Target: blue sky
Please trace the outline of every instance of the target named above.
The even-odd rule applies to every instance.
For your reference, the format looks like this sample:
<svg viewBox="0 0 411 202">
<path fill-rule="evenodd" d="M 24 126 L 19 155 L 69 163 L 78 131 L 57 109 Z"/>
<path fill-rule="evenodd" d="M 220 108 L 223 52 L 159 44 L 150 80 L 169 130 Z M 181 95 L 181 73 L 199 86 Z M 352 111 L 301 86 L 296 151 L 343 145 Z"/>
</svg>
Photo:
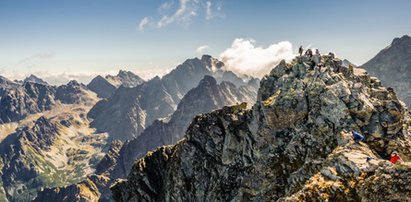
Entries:
<svg viewBox="0 0 411 202">
<path fill-rule="evenodd" d="M 323 52 L 333 51 L 342 58 L 346 58 L 357 64 L 362 64 L 391 42 L 392 38 L 411 33 L 411 0 L 387 0 L 307 1 L 229 0 L 225 1 L 205 0 L 38 0 L 0 0 L 0 73 L 19 75 L 38 72 L 55 73 L 101 73 L 126 69 L 138 72 L 160 72 L 164 69 L 169 69 L 188 58 L 199 56 L 203 53 L 208 53 L 218 58 L 222 52 L 231 47 L 235 38 L 253 39 L 253 45 L 264 49 L 281 41 L 291 41 L 294 50 L 300 45 L 319 48 Z M 204 50 L 200 52 L 195 50 L 204 45 Z"/>
</svg>

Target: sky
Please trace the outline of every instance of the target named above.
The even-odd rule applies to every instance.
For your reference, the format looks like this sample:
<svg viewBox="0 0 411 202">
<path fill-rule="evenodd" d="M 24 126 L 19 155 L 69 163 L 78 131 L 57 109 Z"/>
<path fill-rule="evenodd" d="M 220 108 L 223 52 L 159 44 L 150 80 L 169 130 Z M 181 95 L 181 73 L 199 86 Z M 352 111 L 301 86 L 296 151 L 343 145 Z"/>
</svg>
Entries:
<svg viewBox="0 0 411 202">
<path fill-rule="evenodd" d="M 131 70 L 148 79 L 157 74 L 163 74 L 188 58 L 199 57 L 203 54 L 209 54 L 224 61 L 231 68 L 242 73 L 260 76 L 271 66 L 282 58 L 290 58 L 301 44 L 305 47 L 318 48 L 323 53 L 334 52 L 341 58 L 345 58 L 358 65 L 363 64 L 374 56 L 382 49 L 391 43 L 392 39 L 406 34 L 411 35 L 411 0 L 357 0 L 335 1 L 318 0 L 314 1 L 288 0 L 281 1 L 257 0 L 98 0 L 0 0 L 0 75 L 22 79 L 20 78 L 32 73 L 51 79 L 75 78 L 84 81 L 97 74 L 114 74 L 120 69 Z"/>
</svg>

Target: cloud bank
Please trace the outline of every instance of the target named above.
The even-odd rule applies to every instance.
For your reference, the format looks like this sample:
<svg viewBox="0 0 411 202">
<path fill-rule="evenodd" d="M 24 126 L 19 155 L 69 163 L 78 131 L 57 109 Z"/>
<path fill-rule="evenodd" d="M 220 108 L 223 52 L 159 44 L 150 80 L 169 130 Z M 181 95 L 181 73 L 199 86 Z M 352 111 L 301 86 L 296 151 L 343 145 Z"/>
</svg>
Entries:
<svg viewBox="0 0 411 202">
<path fill-rule="evenodd" d="M 294 57 L 292 45 L 289 41 L 283 41 L 276 44 L 273 44 L 265 48 L 264 47 L 256 46 L 256 42 L 252 39 L 237 38 L 233 42 L 230 48 L 227 49 L 220 54 L 220 60 L 225 63 L 225 68 L 234 72 L 242 74 L 245 74 L 260 78 L 269 73 L 280 61 L 284 59 L 289 60 Z"/>
</svg>

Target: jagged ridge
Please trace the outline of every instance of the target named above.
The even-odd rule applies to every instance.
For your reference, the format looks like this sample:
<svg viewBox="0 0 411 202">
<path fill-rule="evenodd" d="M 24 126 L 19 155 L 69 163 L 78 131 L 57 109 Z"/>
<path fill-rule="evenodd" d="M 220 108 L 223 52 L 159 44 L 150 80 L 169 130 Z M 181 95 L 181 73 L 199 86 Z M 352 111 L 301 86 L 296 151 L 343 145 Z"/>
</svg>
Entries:
<svg viewBox="0 0 411 202">
<path fill-rule="evenodd" d="M 392 175 L 399 169 L 403 169 L 401 176 L 408 180 L 411 166 L 405 165 L 401 168 L 392 165 L 385 160 L 395 148 L 406 162 L 411 158 L 411 144 L 409 132 L 410 117 L 407 110 L 397 98 L 394 92 L 388 90 L 363 70 L 342 66 L 342 60 L 334 59 L 331 55 L 320 58 L 324 68 L 309 69 L 314 65 L 310 58 L 298 57 L 288 64 L 283 62 L 262 80 L 257 102 L 251 110 L 245 110 L 239 106 L 229 107 L 196 117 L 186 133 L 185 139 L 173 146 L 162 147 L 144 157 L 136 162 L 126 180 L 117 183 L 112 189 L 115 201 L 167 201 L 171 200 L 184 201 L 297 201 L 302 200 L 329 201 L 373 201 L 376 197 L 370 194 L 378 181 L 381 170 L 390 169 L 394 172 L 385 175 L 386 183 L 380 184 L 381 196 L 395 200 L 411 198 L 409 181 L 399 181 Z M 355 143 L 351 136 L 353 130 L 366 135 L 364 143 Z M 395 184 L 403 187 L 401 192 L 387 189 L 389 184 Z M 367 162 L 367 156 L 373 159 Z"/>
</svg>

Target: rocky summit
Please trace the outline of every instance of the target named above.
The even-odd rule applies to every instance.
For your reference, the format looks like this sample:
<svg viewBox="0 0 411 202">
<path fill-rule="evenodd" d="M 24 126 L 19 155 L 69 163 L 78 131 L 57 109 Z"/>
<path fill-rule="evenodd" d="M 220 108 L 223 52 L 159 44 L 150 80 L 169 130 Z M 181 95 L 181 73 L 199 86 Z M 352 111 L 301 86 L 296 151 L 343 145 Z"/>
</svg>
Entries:
<svg viewBox="0 0 411 202">
<path fill-rule="evenodd" d="M 392 90 L 386 88 L 375 78 L 371 77 L 362 69 L 343 66 L 342 61 L 330 55 L 325 55 L 320 58 L 321 68 L 317 67 L 311 59 L 306 57 L 297 57 L 289 63 L 283 61 L 261 80 L 257 101 L 251 109 L 246 109 L 243 104 L 227 107 L 205 114 L 197 116 L 190 125 L 183 139 L 173 146 L 163 146 L 136 161 L 126 179 L 120 180 L 111 188 L 115 201 L 411 201 L 411 167 L 409 163 L 411 156 L 410 115 L 407 109 Z M 392 165 L 388 160 L 393 151 L 397 151 L 405 162 Z M 360 141 L 353 141 L 353 132 L 362 134 L 364 138 Z"/>
</svg>

